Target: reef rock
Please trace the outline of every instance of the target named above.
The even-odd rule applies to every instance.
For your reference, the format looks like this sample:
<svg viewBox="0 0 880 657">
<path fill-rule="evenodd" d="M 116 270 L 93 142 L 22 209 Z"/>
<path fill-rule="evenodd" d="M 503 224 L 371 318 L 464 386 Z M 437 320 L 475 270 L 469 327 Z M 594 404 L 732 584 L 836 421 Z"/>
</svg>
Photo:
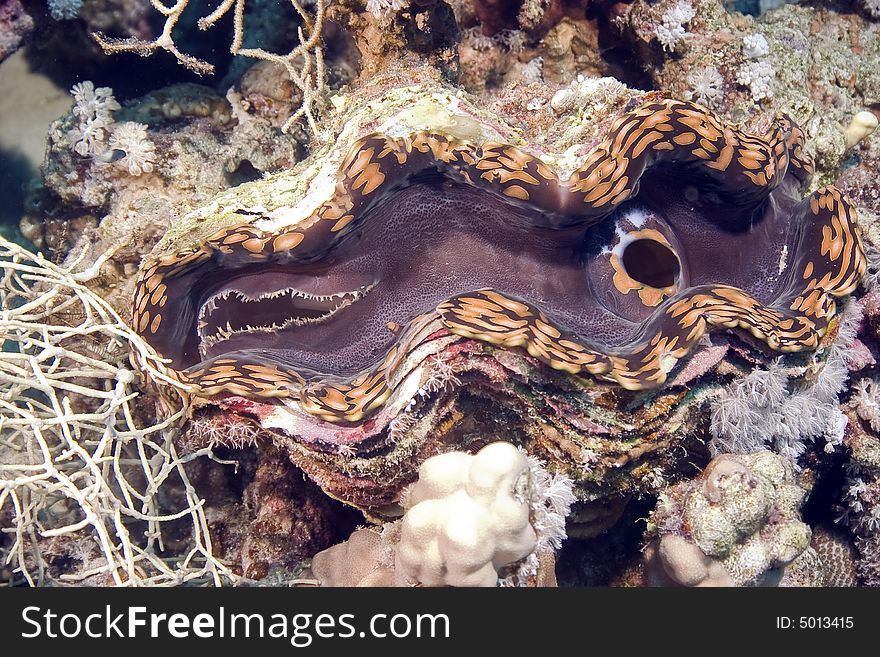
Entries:
<svg viewBox="0 0 880 657">
<path fill-rule="evenodd" d="M 656 585 L 702 586 L 749 586 L 778 584 L 786 569 L 809 548 L 811 533 L 809 527 L 800 520 L 799 512 L 807 491 L 799 485 L 790 465 L 782 458 L 768 451 L 739 456 L 725 455 L 714 459 L 697 479 L 675 485 L 661 495 L 656 509 L 650 519 L 650 532 L 655 537 L 646 545 L 645 560 L 649 583 Z M 807 575 L 801 585 L 817 579 L 814 585 L 821 585 L 822 579 Z"/>
<path fill-rule="evenodd" d="M 619 494 L 662 484 L 680 465 L 669 461 L 669 445 L 692 439 L 701 390 L 692 379 L 713 365 L 687 369 L 689 357 L 710 346 L 708 332 L 734 328 L 735 338 L 762 352 L 816 351 L 831 327 L 837 298 L 852 293 L 865 271 L 865 259 L 853 206 L 830 186 L 802 198 L 813 168 L 798 128 L 781 116 L 763 138 L 744 133 L 698 105 L 636 94 L 610 81 L 593 80 L 593 110 L 560 108 L 557 125 L 529 138 L 427 72 L 406 84 L 395 74 L 340 99 L 334 140 L 297 167 L 229 190 L 175 222 L 140 268 L 132 312 L 133 326 L 171 365 L 173 374 L 197 401 L 255 417 L 326 492 L 381 518 L 437 444 L 455 445 L 477 430 L 488 438 L 513 438 L 591 490 Z M 760 206 L 762 231 L 749 230 Z M 734 253 L 739 257 L 720 261 L 717 253 Z"/>
</svg>

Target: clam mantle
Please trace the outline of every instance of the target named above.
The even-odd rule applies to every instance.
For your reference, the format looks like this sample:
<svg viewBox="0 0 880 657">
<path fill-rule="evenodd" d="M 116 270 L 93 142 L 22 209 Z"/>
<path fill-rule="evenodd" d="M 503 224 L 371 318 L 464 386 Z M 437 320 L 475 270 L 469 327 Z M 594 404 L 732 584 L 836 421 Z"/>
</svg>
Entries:
<svg viewBox="0 0 880 657">
<path fill-rule="evenodd" d="M 606 129 L 600 142 L 583 146 L 571 171 L 561 164 L 572 156 L 521 142 L 498 118 L 491 122 L 460 98 L 410 90 L 411 102 L 377 122 L 349 121 L 334 146 L 317 154 L 302 169 L 250 183 L 185 216 L 141 266 L 133 307 L 133 325 L 170 363 L 177 377 L 202 398 L 238 397 L 290 406 L 333 423 L 359 423 L 391 400 L 412 369 L 412 356 L 432 343 L 468 338 L 526 352 L 566 375 L 590 375 L 632 390 L 658 387 L 709 329 L 731 329 L 761 341 L 773 351 L 792 352 L 817 348 L 835 312 L 835 298 L 852 292 L 866 270 L 855 209 L 833 186 L 803 196 L 813 166 L 803 147 L 803 133 L 785 117 L 779 117 L 765 136 L 749 136 L 697 104 L 653 97 L 632 102 Z"/>
</svg>

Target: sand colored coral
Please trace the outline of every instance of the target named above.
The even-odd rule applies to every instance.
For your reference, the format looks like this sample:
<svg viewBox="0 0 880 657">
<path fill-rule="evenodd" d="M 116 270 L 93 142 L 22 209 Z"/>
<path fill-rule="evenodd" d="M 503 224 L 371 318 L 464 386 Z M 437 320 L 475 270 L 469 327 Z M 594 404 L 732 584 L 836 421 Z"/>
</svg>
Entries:
<svg viewBox="0 0 880 657">
<path fill-rule="evenodd" d="M 646 549 L 646 564 L 650 582 L 657 585 L 702 586 L 746 586 L 778 584 L 784 575 L 784 569 L 798 559 L 810 545 L 811 529 L 801 521 L 799 511 L 807 492 L 799 485 L 791 467 L 784 458 L 766 450 L 747 455 L 725 455 L 712 460 L 698 479 L 673 486 L 663 495 L 651 519 L 659 534 Z"/>
<path fill-rule="evenodd" d="M 498 570 L 528 556 L 537 545 L 537 534 L 529 522 L 528 488 L 529 484 L 529 465 L 525 455 L 508 443 L 493 443 L 473 456 L 458 451 L 429 459 L 420 468 L 418 482 L 411 487 L 401 531 L 401 541 L 396 553 L 397 578 L 425 585 L 494 586 L 498 578 Z"/>
</svg>

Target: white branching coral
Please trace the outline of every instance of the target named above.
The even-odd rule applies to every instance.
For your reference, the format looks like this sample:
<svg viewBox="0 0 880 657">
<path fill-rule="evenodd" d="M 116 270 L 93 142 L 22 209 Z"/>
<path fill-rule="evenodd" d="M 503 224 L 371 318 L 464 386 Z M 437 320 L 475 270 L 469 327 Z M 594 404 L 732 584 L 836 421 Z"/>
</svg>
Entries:
<svg viewBox="0 0 880 657">
<path fill-rule="evenodd" d="M 713 438 L 710 443 L 713 453 L 750 453 L 772 446 L 775 451 L 795 462 L 806 448 L 805 441 L 819 439 L 825 440 L 825 451 L 832 452 L 843 442 L 847 419 L 839 408 L 838 397 L 848 379 L 847 352 L 854 339 L 862 314 L 859 304 L 850 301 L 841 312 L 837 338 L 832 346 L 822 369 L 813 381 L 793 384 L 789 381 L 787 373 L 778 360 L 765 369 L 758 368 L 727 386 L 712 406 L 710 427 Z"/>
<path fill-rule="evenodd" d="M 775 70 L 769 62 L 763 61 L 753 61 L 745 64 L 738 70 L 737 77 L 737 82 L 742 85 L 750 89 L 753 100 L 757 102 L 773 96 L 773 90 L 772 86 L 775 79 Z"/>
<path fill-rule="evenodd" d="M 693 71 L 688 75 L 687 80 L 691 90 L 691 98 L 697 102 L 701 103 L 709 107 L 715 106 L 723 97 L 723 89 L 724 78 L 715 66 L 707 66 Z"/>
<path fill-rule="evenodd" d="M 679 0 L 662 15 L 662 23 L 658 24 L 655 30 L 656 37 L 663 49 L 672 52 L 676 51 L 677 46 L 692 35 L 688 33 L 685 26 L 695 17 L 696 11 L 689 0 Z"/>
<path fill-rule="evenodd" d="M 63 549 L 84 562 L 56 577 L 63 583 L 83 582 L 131 586 L 179 584 L 190 581 L 235 581 L 235 575 L 214 557 L 204 502 L 195 492 L 184 465 L 194 459 L 212 456 L 209 447 L 181 456 L 174 441 L 185 418 L 183 395 L 177 404 L 166 399 L 165 420 L 157 419 L 154 404 L 143 404 L 137 376 L 127 361 L 131 350 L 154 379 L 166 382 L 173 391 L 177 385 L 154 352 L 89 285 L 113 253 L 106 253 L 85 269 L 78 260 L 63 268 L 0 237 L 0 339 L 6 347 L 0 353 L 0 420 L 4 429 L 0 445 L 0 560 L 12 573 L 12 584 L 44 585 L 55 581 L 47 554 Z M 174 526 L 174 541 L 166 543 L 169 526 Z"/>
<path fill-rule="evenodd" d="M 739 68 L 737 75 L 737 83 L 750 89 L 753 100 L 757 102 L 773 96 L 773 83 L 775 79 L 775 69 L 768 61 L 748 61 Z M 770 54 L 770 46 L 765 36 L 759 32 L 743 37 L 743 53 L 747 59 L 756 60 Z"/>
<path fill-rule="evenodd" d="M 114 98 L 112 89 L 105 87 L 95 88 L 91 81 L 84 81 L 73 86 L 70 91 L 75 101 L 72 111 L 78 121 L 77 125 L 68 132 L 67 137 L 74 151 L 83 157 L 99 154 L 106 150 L 106 142 L 109 127 L 113 123 L 112 112 L 120 109 L 120 105 Z"/>
<path fill-rule="evenodd" d="M 115 165 L 124 168 L 133 176 L 140 176 L 143 172 L 152 172 L 156 156 L 155 146 L 147 135 L 147 126 L 143 124 L 134 122 L 124 122 L 114 124 L 108 142 L 109 149 L 123 153 L 122 157 L 113 161 Z"/>
<path fill-rule="evenodd" d="M 210 29 L 226 16 L 231 15 L 233 23 L 233 33 L 229 49 L 231 54 L 272 62 L 283 67 L 289 78 L 302 94 L 302 103 L 281 128 L 286 134 L 299 119 L 304 118 L 315 138 L 320 141 L 325 140 L 325 132 L 319 128 L 316 117 L 327 86 L 327 78 L 323 51 L 322 34 L 327 0 L 313 0 L 313 10 L 306 9 L 307 4 L 298 0 L 290 0 L 292 8 L 301 24 L 296 31 L 297 43 L 285 54 L 273 53 L 260 48 L 244 48 L 244 18 L 247 0 L 222 0 L 212 12 L 198 20 L 198 27 L 203 30 Z M 135 38 L 123 39 L 111 38 L 97 31 L 91 35 L 107 54 L 131 52 L 148 57 L 160 49 L 169 52 L 185 67 L 200 75 L 213 73 L 214 65 L 179 50 L 175 42 L 173 32 L 191 0 L 176 0 L 168 7 L 158 0 L 153 0 L 152 5 L 165 18 L 161 34 L 151 41 Z M 377 4 L 392 7 L 405 7 L 405 0 L 384 0 Z"/>
<path fill-rule="evenodd" d="M 759 32 L 755 34 L 748 35 L 743 38 L 743 51 L 746 56 L 751 59 L 757 59 L 765 56 L 770 53 L 770 46 L 765 36 Z"/>
<path fill-rule="evenodd" d="M 85 157 L 102 153 L 106 149 L 107 127 L 102 121 L 94 119 L 81 121 L 78 125 L 69 131 L 67 135 L 73 149 L 78 154 Z"/>
<path fill-rule="evenodd" d="M 112 89 L 108 87 L 95 88 L 91 81 L 84 81 L 73 86 L 70 92 L 76 101 L 72 112 L 81 119 L 96 118 L 109 121 L 112 113 L 121 108 L 113 95 Z"/>
<path fill-rule="evenodd" d="M 530 507 L 530 521 L 536 532 L 538 539 L 534 551 L 520 563 L 516 571 L 499 581 L 500 586 L 520 586 L 536 575 L 539 567 L 539 555 L 559 550 L 567 537 L 566 528 L 566 520 L 576 499 L 573 490 L 573 481 L 560 473 L 551 473 L 545 468 L 546 464 L 536 457 L 527 454 L 521 449 L 521 453 L 527 457 L 530 474 L 530 494 L 526 500 Z"/>
</svg>

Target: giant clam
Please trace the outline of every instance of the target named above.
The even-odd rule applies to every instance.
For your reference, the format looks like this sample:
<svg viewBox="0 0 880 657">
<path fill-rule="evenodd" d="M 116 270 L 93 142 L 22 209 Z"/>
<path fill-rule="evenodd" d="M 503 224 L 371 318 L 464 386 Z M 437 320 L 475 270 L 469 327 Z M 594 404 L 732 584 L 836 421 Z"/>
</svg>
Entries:
<svg viewBox="0 0 880 657">
<path fill-rule="evenodd" d="M 804 195 L 813 168 L 800 129 L 779 116 L 764 136 L 749 135 L 698 105 L 647 94 L 608 103 L 606 120 L 594 120 L 591 139 L 567 148 L 538 137 L 530 141 L 461 96 L 415 85 L 385 97 L 359 98 L 337 128 L 337 141 L 297 168 L 226 192 L 207 206 L 184 216 L 142 265 L 133 302 L 133 326 L 170 364 L 173 374 L 201 400 L 255 416 L 290 449 L 291 458 L 332 494 L 366 509 L 392 502 L 420 459 L 457 426 L 466 439 L 466 412 L 443 401 L 447 383 L 468 387 L 467 373 L 477 371 L 508 398 L 528 398 L 501 383 L 510 374 L 535 391 L 557 418 L 535 418 L 536 400 L 526 399 L 522 429 L 560 462 L 578 463 L 597 453 L 619 466 L 661 448 L 662 424 L 681 426 L 686 389 L 668 386 L 707 332 L 727 329 L 759 351 L 792 352 L 818 349 L 835 313 L 835 299 L 854 291 L 866 268 L 854 207 L 832 186 Z M 570 410 L 580 402 L 600 412 Z M 655 444 L 634 446 L 635 435 Z M 599 450 L 596 441 L 619 445 Z"/>
</svg>

